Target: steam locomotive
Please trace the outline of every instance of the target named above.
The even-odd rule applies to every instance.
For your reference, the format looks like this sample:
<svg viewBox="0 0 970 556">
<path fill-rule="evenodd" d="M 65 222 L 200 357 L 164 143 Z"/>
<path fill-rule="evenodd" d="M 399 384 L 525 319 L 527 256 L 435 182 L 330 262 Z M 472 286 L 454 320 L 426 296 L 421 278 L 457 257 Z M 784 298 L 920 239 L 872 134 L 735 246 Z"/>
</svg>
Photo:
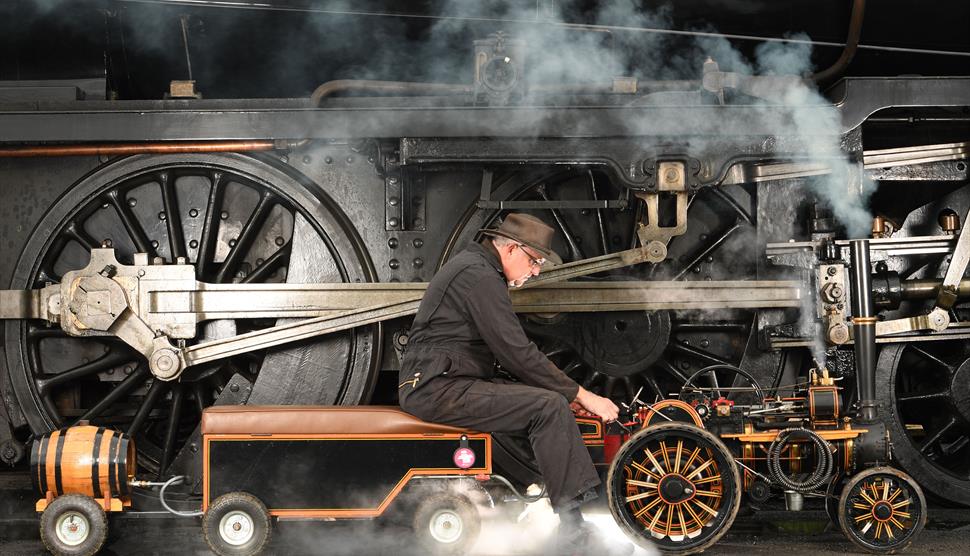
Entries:
<svg viewBox="0 0 970 556">
<path fill-rule="evenodd" d="M 966 327 L 968 182 L 970 95 L 966 5 L 918 7 L 914 3 L 754 2 L 744 14 L 703 0 L 627 9 L 581 2 L 435 3 L 374 3 L 354 9 L 324 0 L 217 1 L 105 0 L 83 4 L 18 0 L 3 5 L 0 71 L 0 229 L 2 346 L 0 460 L 24 466 L 29 440 L 82 421 L 126 433 L 136 447 L 139 476 L 195 476 L 182 495 L 201 495 L 202 414 L 208 406 L 394 404 L 400 352 L 424 285 L 449 257 L 509 211 L 531 212 L 555 225 L 565 264 L 542 272 L 546 280 L 512 295 L 526 331 L 553 361 L 585 387 L 626 405 L 636 426 L 666 417 L 695 428 L 642 437 L 657 458 L 705 441 L 724 469 L 738 461 L 742 491 L 758 499 L 829 492 L 831 497 L 891 485 L 918 502 L 921 490 L 947 503 L 970 505 L 970 366 Z M 692 545 L 696 531 L 650 509 L 638 517 L 676 550 Z M 495 452 L 512 483 L 527 484 L 531 472 L 514 453 Z M 618 500 L 657 471 L 636 459 L 646 473 L 609 486 Z M 601 467 L 633 455 L 617 446 Z"/>
</svg>

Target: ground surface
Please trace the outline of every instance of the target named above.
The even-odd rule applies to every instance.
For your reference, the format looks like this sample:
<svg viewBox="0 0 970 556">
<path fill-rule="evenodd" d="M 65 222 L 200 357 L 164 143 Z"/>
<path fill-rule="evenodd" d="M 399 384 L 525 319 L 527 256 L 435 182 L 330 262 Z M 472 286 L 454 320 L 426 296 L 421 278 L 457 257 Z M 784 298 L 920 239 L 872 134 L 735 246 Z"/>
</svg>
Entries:
<svg viewBox="0 0 970 556">
<path fill-rule="evenodd" d="M 707 554 L 731 555 L 768 554 L 804 555 L 857 553 L 854 548 L 828 520 L 823 511 L 811 509 L 802 512 L 762 511 L 739 516 L 728 535 Z M 289 522 L 276 525 L 268 553 L 283 555 L 407 555 L 411 532 L 404 526 L 389 524 L 379 526 L 372 522 Z M 161 555 L 176 554 L 187 556 L 210 554 L 202 538 L 199 518 L 171 518 L 165 514 L 113 515 L 108 543 L 102 555 Z M 2 473 L 0 477 L 0 554 L 7 556 L 45 554 L 37 530 L 37 516 L 32 510 L 34 501 L 27 478 L 24 474 Z M 497 518 L 487 518 L 475 553 L 482 555 L 541 555 L 544 537 L 555 527 L 556 518 L 539 506 L 515 526 Z M 906 554 L 970 554 L 970 510 L 932 508 L 927 528 Z M 608 514 L 590 512 L 590 518 L 607 534 L 622 538 Z M 651 550 L 637 549 L 636 556 L 654 554 Z"/>
</svg>

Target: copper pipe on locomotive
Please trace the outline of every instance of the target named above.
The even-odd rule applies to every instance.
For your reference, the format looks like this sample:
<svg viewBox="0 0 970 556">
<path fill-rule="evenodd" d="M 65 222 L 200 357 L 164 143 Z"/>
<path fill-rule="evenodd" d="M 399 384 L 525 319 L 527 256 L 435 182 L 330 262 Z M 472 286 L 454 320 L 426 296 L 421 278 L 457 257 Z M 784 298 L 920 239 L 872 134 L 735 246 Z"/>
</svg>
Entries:
<svg viewBox="0 0 970 556">
<path fill-rule="evenodd" d="M 0 158 L 16 158 L 66 156 L 123 156 L 139 154 L 173 154 L 196 153 L 241 152 L 255 152 L 292 149 L 305 144 L 305 140 L 296 141 L 286 140 L 232 140 L 228 141 L 189 141 L 146 143 L 82 144 L 58 145 L 40 145 L 9 147 L 0 147 Z"/>
</svg>

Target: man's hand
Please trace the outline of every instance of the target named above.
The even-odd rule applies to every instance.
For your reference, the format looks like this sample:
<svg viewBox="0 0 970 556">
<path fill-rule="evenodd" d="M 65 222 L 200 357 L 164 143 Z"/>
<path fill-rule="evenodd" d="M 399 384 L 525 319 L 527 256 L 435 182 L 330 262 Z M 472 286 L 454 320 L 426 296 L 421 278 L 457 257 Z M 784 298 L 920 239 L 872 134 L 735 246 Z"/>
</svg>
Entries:
<svg viewBox="0 0 970 556">
<path fill-rule="evenodd" d="M 617 420 L 619 413 L 619 408 L 609 399 L 592 393 L 581 386 L 574 401 L 583 407 L 584 409 L 597 416 L 605 422 L 611 422 Z"/>
<path fill-rule="evenodd" d="M 581 405 L 576 401 L 570 402 L 570 408 L 576 416 L 581 417 L 594 417 L 594 415 L 588 411 Z"/>
</svg>

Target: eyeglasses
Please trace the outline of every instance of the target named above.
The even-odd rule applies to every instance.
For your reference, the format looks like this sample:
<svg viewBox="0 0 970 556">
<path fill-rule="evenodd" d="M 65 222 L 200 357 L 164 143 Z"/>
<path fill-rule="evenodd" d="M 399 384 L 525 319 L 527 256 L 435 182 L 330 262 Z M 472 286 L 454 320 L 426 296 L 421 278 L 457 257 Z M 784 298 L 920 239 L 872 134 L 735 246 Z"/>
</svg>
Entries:
<svg viewBox="0 0 970 556">
<path fill-rule="evenodd" d="M 525 250 L 521 244 L 516 244 L 516 248 L 517 247 L 522 250 L 523 253 L 529 258 L 530 262 L 533 267 L 540 267 L 546 262 L 546 258 L 534 258 Z"/>
</svg>

